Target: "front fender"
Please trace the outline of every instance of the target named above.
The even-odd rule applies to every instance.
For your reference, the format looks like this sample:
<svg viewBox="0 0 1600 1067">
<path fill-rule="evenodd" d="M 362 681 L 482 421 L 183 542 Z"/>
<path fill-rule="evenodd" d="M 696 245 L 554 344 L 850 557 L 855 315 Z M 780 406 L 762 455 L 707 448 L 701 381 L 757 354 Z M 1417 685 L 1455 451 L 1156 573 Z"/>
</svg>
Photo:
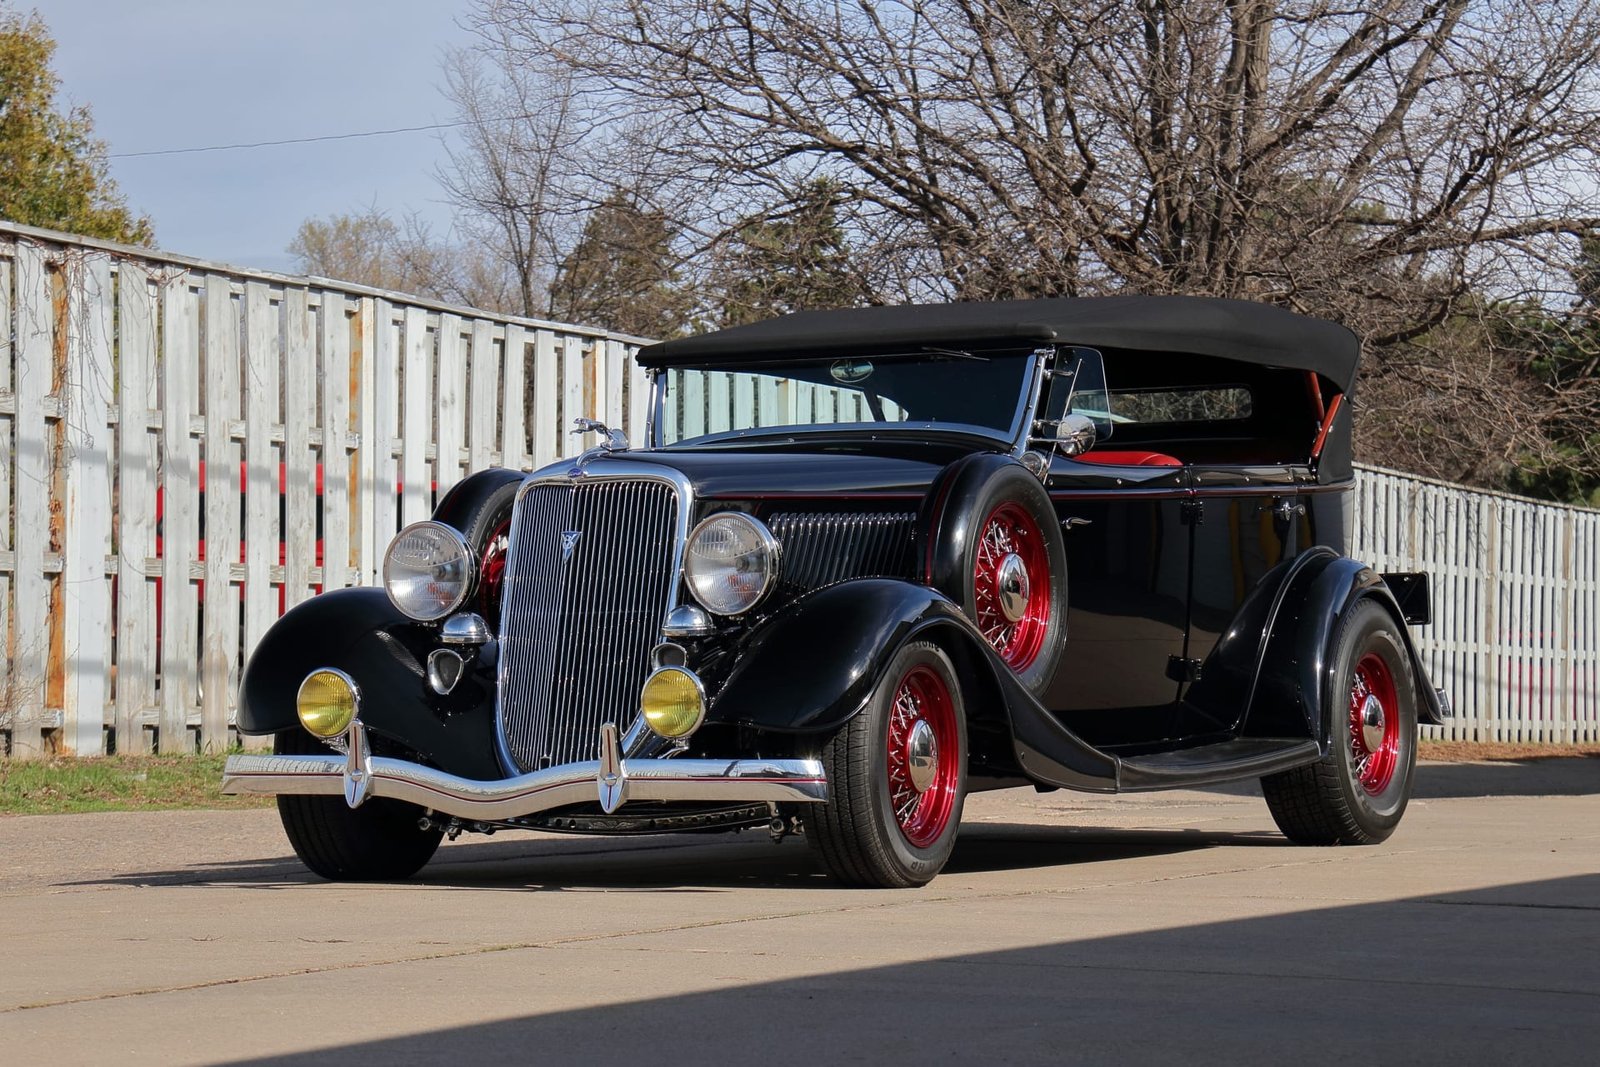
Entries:
<svg viewBox="0 0 1600 1067">
<path fill-rule="evenodd" d="M 1116 786 L 1117 760 L 1093 748 L 1062 726 L 1018 681 L 953 602 L 933 588 L 894 579 L 856 579 L 817 591 L 752 633 L 708 712 L 708 720 L 791 734 L 826 734 L 862 711 L 895 653 L 908 641 L 923 638 L 937 642 L 952 657 L 964 687 L 970 725 L 993 728 L 1005 750 L 987 753 L 992 765 L 1004 763 L 1043 783 L 1096 791 L 1113 791 Z M 972 730 L 975 760 L 985 755 L 976 748 L 985 730 Z"/>
<path fill-rule="evenodd" d="M 335 667 L 352 677 L 360 691 L 360 717 L 368 729 L 397 742 L 448 773 L 481 780 L 502 777 L 494 740 L 495 683 L 492 646 L 487 646 L 448 698 L 437 695 L 425 681 L 426 656 L 439 646 L 431 629 L 400 614 L 381 588 L 338 589 L 312 598 L 290 610 L 269 629 L 252 654 L 242 674 L 237 724 L 241 735 L 264 735 L 298 727 L 296 693 L 307 674 L 320 667 Z"/>
<path fill-rule="evenodd" d="M 932 625 L 967 622 L 957 606 L 934 589 L 894 579 L 859 579 L 830 586 L 797 602 L 792 609 L 770 620 L 750 635 L 740 656 L 709 710 L 708 719 L 788 733 L 820 733 L 835 730 L 864 707 L 883 671 L 901 645 Z"/>
</svg>

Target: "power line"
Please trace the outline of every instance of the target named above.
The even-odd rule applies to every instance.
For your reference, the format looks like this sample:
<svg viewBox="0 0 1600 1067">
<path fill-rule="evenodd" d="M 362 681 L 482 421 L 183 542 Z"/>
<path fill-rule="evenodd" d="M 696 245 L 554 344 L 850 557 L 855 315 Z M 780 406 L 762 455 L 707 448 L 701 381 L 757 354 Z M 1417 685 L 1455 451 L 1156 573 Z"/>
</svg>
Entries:
<svg viewBox="0 0 1600 1067">
<path fill-rule="evenodd" d="M 126 158 L 205 153 L 328 141 L 334 141 L 449 129 L 478 124 L 474 121 L 458 121 L 416 126 L 255 142 L 128 152 L 109 153 L 108 158 Z"/>
</svg>

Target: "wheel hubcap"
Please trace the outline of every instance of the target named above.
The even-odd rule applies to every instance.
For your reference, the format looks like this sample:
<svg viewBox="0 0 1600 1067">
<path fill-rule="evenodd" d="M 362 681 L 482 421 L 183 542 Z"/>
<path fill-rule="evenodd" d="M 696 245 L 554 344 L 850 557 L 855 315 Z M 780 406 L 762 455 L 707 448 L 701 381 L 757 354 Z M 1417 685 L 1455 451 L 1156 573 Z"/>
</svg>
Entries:
<svg viewBox="0 0 1600 1067">
<path fill-rule="evenodd" d="M 895 823 L 908 843 L 923 849 L 937 842 L 949 826 L 954 811 L 960 772 L 960 755 L 954 702 L 941 674 L 925 664 L 914 667 L 898 682 L 887 728 L 887 787 Z"/>
<path fill-rule="evenodd" d="M 1369 795 L 1378 796 L 1390 786 L 1400 761 L 1401 743 L 1396 688 L 1387 663 L 1376 652 L 1369 652 L 1359 660 L 1352 675 L 1349 699 L 1349 740 L 1351 763 L 1356 780 Z"/>
<path fill-rule="evenodd" d="M 938 744 L 935 732 L 926 720 L 918 719 L 911 728 L 906 747 L 906 756 L 910 783 L 918 794 L 925 793 L 935 780 L 938 764 Z"/>
<path fill-rule="evenodd" d="M 1009 666 L 1018 671 L 1029 668 L 1038 659 L 1050 619 L 1050 566 L 1044 538 L 1031 514 L 1016 502 L 1006 502 L 997 507 L 983 523 L 975 554 L 973 578 L 975 620 L 981 632 Z"/>
<path fill-rule="evenodd" d="M 1369 751 L 1377 751 L 1382 748 L 1385 726 L 1385 716 L 1381 701 L 1375 696 L 1369 693 L 1366 698 L 1361 709 L 1361 720 L 1363 741 Z"/>
<path fill-rule="evenodd" d="M 996 583 L 998 598 L 1002 613 L 1009 622 L 1016 623 L 1025 618 L 1029 604 L 1030 585 L 1026 565 L 1019 554 L 1013 552 L 1005 555 L 997 569 Z"/>
</svg>

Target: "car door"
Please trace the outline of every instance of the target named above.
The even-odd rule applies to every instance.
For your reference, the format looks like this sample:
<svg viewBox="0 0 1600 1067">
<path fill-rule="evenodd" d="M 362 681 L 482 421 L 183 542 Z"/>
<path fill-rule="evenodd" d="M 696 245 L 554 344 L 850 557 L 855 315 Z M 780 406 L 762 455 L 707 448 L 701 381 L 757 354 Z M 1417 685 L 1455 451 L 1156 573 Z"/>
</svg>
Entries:
<svg viewBox="0 0 1600 1067">
<path fill-rule="evenodd" d="M 1115 744 L 1164 739 L 1170 732 L 1170 713 L 1178 689 L 1168 673 L 1169 663 L 1182 654 L 1186 632 L 1189 547 L 1185 514 L 1190 496 L 1185 468 L 1085 461 L 1056 456 L 1045 480 L 1063 530 L 1068 561 L 1068 619 L 1066 647 L 1061 667 L 1044 700 L 1050 709 L 1072 715 L 1072 724 L 1094 743 Z"/>
<path fill-rule="evenodd" d="M 1188 631 L 1187 674 L 1198 674 L 1206 658 L 1231 623 L 1240 605 L 1267 572 L 1309 544 L 1307 509 L 1302 493 L 1306 469 L 1285 465 L 1194 465 L 1190 469 L 1195 501 L 1193 516 L 1193 583 Z"/>
</svg>

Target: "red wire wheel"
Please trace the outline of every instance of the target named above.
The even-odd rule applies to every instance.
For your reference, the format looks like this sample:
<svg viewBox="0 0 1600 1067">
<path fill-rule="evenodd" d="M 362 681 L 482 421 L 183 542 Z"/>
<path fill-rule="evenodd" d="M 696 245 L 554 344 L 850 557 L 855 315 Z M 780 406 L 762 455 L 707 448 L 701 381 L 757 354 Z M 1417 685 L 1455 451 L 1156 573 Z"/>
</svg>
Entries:
<svg viewBox="0 0 1600 1067">
<path fill-rule="evenodd" d="M 927 848 L 939 840 L 948 827 L 956 807 L 960 776 L 960 742 L 954 702 L 943 678 L 931 666 L 919 665 L 904 674 L 897 686 L 887 725 L 887 774 L 889 795 L 896 824 L 908 843 L 917 848 Z"/>
<path fill-rule="evenodd" d="M 491 621 L 492 625 L 498 626 L 505 572 L 509 548 L 509 536 L 511 520 L 508 515 L 493 531 L 485 544 L 480 562 L 479 575 L 480 603 L 483 612 Z"/>
<path fill-rule="evenodd" d="M 1029 669 L 1039 657 L 1051 619 L 1052 603 L 1049 553 L 1041 530 L 1028 510 L 1018 503 L 1009 500 L 998 505 L 982 523 L 974 556 L 973 581 L 975 620 L 984 637 L 1012 669 L 1020 672 Z"/>
<path fill-rule="evenodd" d="M 1358 662 L 1353 673 L 1349 695 L 1348 730 L 1352 770 L 1357 781 L 1366 793 L 1376 797 L 1384 793 L 1392 782 L 1400 761 L 1401 736 L 1399 706 L 1394 679 L 1387 663 L 1377 652 L 1367 652 Z"/>
</svg>

